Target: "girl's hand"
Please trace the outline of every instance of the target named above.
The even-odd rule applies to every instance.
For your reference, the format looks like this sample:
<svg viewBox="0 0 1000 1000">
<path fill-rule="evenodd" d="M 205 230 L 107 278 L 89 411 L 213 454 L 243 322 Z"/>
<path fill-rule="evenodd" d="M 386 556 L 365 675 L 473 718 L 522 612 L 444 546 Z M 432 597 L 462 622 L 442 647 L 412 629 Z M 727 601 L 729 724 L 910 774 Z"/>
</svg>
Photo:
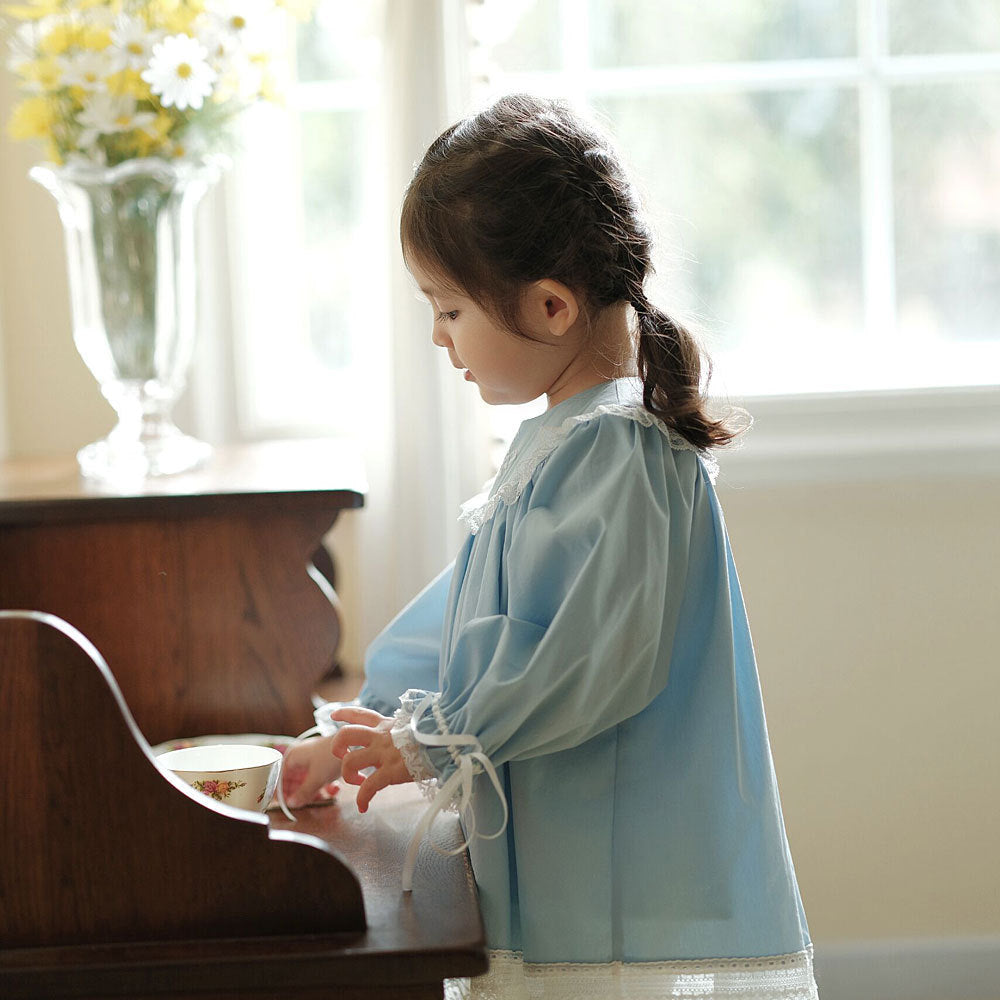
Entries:
<svg viewBox="0 0 1000 1000">
<path fill-rule="evenodd" d="M 324 787 L 330 793 L 336 792 L 336 786 L 326 787 L 340 775 L 340 761 L 330 753 L 333 736 L 310 739 L 289 748 L 285 755 L 281 771 L 282 793 L 287 805 L 293 809 L 307 805 L 319 797 Z"/>
<path fill-rule="evenodd" d="M 361 786 L 356 797 L 359 812 L 364 813 L 375 794 L 389 785 L 410 782 L 412 778 L 400 753 L 393 743 L 389 732 L 394 720 L 368 709 L 357 707 L 345 707 L 332 714 L 334 720 L 352 723 L 341 728 L 332 738 L 332 754 L 342 760 L 342 779 L 348 783 Z M 375 768 L 367 778 L 358 772 L 368 768 Z"/>
</svg>

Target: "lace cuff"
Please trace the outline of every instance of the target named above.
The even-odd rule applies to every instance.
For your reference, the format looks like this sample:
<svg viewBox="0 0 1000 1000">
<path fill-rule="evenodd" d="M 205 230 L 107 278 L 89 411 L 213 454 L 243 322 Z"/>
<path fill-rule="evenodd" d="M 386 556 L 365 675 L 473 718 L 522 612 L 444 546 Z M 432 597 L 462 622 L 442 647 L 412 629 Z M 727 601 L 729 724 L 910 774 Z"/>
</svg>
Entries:
<svg viewBox="0 0 1000 1000">
<path fill-rule="evenodd" d="M 410 892 L 418 849 L 438 813 L 452 807 L 463 817 L 466 833 L 466 840 L 454 850 L 435 849 L 447 854 L 456 854 L 466 849 L 474 838 L 493 839 L 502 835 L 507 826 L 508 812 L 506 796 L 495 769 L 476 738 L 468 734 L 454 734 L 450 732 L 439 706 L 440 694 L 410 689 L 400 699 L 401 705 L 393 731 L 393 741 L 403 755 L 410 773 L 409 754 L 418 754 L 422 768 L 432 762 L 426 750 L 430 748 L 447 750 L 455 770 L 442 782 L 436 781 L 436 791 L 430 806 L 419 823 L 408 848 L 402 874 L 402 889 Z M 503 818 L 499 829 L 490 834 L 477 833 L 472 800 L 473 777 L 483 772 L 487 775 L 502 806 Z M 425 719 L 434 727 L 432 731 L 421 731 L 420 725 Z M 397 727 L 407 730 L 407 736 L 395 736 Z"/>
<path fill-rule="evenodd" d="M 401 706 L 394 714 L 394 722 L 390 732 L 393 743 L 399 751 L 410 774 L 426 799 L 433 800 L 437 789 L 437 774 L 427 755 L 411 731 L 410 724 L 416 704 L 409 696 L 412 692 L 408 691 L 400 698 Z"/>
</svg>

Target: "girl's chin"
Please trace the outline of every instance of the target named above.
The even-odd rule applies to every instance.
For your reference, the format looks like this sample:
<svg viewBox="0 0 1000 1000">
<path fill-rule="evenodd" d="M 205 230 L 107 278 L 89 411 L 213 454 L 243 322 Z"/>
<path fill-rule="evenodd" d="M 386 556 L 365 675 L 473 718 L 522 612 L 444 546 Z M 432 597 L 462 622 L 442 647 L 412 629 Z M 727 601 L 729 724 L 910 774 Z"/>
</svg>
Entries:
<svg viewBox="0 0 1000 1000">
<path fill-rule="evenodd" d="M 514 392 L 500 390 L 485 386 L 479 382 L 475 383 L 482 401 L 490 405 L 521 405 L 528 402 L 537 397 L 526 397 L 522 394 Z"/>
</svg>

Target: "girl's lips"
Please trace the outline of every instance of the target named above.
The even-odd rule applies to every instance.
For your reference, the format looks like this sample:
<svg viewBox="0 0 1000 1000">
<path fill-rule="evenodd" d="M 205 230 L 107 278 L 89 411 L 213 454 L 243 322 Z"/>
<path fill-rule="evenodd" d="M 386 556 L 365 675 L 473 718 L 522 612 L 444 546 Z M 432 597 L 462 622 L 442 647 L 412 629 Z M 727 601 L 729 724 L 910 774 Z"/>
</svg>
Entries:
<svg viewBox="0 0 1000 1000">
<path fill-rule="evenodd" d="M 466 370 L 464 374 L 464 379 L 467 381 L 475 381 L 475 377 L 470 370 Z"/>
</svg>

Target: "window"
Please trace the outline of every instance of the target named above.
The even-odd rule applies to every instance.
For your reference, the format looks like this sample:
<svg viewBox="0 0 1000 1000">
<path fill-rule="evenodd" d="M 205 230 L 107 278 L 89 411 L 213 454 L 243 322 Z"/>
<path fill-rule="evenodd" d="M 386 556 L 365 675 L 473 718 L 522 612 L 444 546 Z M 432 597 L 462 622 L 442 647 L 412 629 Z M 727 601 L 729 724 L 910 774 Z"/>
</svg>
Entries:
<svg viewBox="0 0 1000 1000">
<path fill-rule="evenodd" d="M 296 80 L 287 94 L 287 108 L 260 111 L 248 125 L 233 179 L 234 207 L 229 253 L 234 261 L 238 420 L 243 432 L 253 435 L 348 431 L 371 384 L 358 374 L 376 368 L 381 345 L 371 331 L 385 329 L 386 296 L 372 291 L 384 285 L 385 218 L 382 179 L 381 25 L 382 5 L 378 0 L 319 0 L 311 22 L 297 27 L 294 42 Z"/>
<path fill-rule="evenodd" d="M 517 89 L 566 97 L 593 108 L 609 124 L 637 176 L 661 245 L 652 291 L 659 302 L 700 331 L 716 362 L 717 386 L 737 396 L 1000 383 L 1000 9 L 994 0 L 723 0 L 713 3 L 649 0 L 479 0 L 469 6 L 480 98 Z"/>
<path fill-rule="evenodd" d="M 472 109 L 496 94 L 520 89 L 571 98 L 606 119 L 642 187 L 660 247 L 650 294 L 700 333 L 715 360 L 715 390 L 736 398 L 1000 385 L 1000 7 L 992 0 L 744 0 L 459 0 L 429 6 L 465 23 Z M 348 430 L 362 393 L 388 319 L 384 292 L 390 207 L 384 196 L 384 101 L 380 88 L 385 10 L 383 0 L 320 0 L 312 24 L 297 29 L 297 83 L 288 100 L 293 113 L 252 129 L 235 177 L 236 217 L 230 248 L 236 281 L 239 420 L 248 433 Z M 524 413 L 496 413 L 502 439 Z"/>
</svg>

